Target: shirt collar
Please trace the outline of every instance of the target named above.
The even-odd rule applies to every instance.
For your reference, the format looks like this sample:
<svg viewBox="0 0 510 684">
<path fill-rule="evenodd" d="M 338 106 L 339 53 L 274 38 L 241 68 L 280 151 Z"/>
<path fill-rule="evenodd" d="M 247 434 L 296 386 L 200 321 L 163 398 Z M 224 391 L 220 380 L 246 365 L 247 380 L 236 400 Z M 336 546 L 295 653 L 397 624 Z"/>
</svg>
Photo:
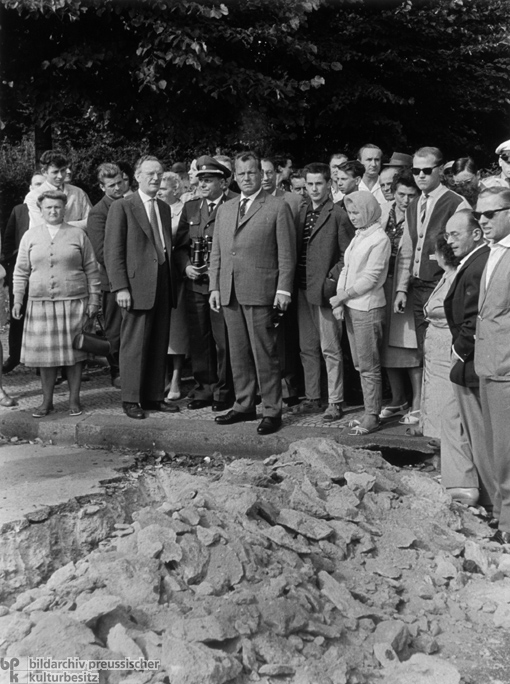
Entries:
<svg viewBox="0 0 510 684">
<path fill-rule="evenodd" d="M 510 248 L 510 234 L 505 237 L 498 242 L 489 241 L 489 245 L 491 249 L 496 249 L 500 247 L 503 248 Z"/>
<path fill-rule="evenodd" d="M 250 202 L 254 200 L 261 192 L 262 191 L 262 187 L 260 187 L 258 191 L 255 193 L 249 196 L 244 195 L 241 191 L 240 200 L 241 201 L 246 199 Z"/>
<path fill-rule="evenodd" d="M 427 193 L 426 193 L 429 198 L 436 199 L 436 200 L 447 191 L 447 189 L 444 185 L 440 184 L 435 188 L 435 189 Z M 422 198 L 424 197 L 425 193 L 422 192 L 421 197 Z"/>
<path fill-rule="evenodd" d="M 377 221 L 367 228 L 363 229 L 356 229 L 355 237 L 365 238 L 370 236 L 374 233 L 381 228 L 381 221 Z"/>
<path fill-rule="evenodd" d="M 158 199 L 155 197 L 151 197 L 139 189 L 138 192 L 141 199 L 143 203 L 146 203 L 152 200 L 153 199 Z"/>
<path fill-rule="evenodd" d="M 460 270 L 469 258 L 477 251 L 486 245 L 486 244 L 487 243 L 483 242 L 462 258 L 457 268 L 457 272 L 461 271 Z"/>
</svg>

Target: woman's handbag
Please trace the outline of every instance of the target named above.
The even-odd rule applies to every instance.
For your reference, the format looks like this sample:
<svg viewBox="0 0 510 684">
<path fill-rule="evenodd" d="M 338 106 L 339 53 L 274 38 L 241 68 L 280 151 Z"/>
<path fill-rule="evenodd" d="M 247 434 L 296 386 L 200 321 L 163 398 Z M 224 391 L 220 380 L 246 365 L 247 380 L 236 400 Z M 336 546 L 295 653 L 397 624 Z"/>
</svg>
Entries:
<svg viewBox="0 0 510 684">
<path fill-rule="evenodd" d="M 93 317 L 88 317 L 83 327 L 81 332 L 77 334 L 73 341 L 73 348 L 77 350 L 98 356 L 108 356 L 111 352 L 111 347 L 110 342 L 106 339 L 104 329 L 99 318 Z M 99 327 L 98 333 L 94 330 L 91 332 L 86 329 L 94 318 L 97 322 Z"/>
</svg>

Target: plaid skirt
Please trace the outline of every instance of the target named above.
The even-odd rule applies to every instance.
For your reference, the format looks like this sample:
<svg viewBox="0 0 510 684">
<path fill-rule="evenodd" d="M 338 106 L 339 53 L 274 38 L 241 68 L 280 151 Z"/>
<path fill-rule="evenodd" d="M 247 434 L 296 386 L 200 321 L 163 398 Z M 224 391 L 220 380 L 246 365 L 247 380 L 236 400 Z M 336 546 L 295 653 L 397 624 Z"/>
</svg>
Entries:
<svg viewBox="0 0 510 684">
<path fill-rule="evenodd" d="M 86 318 L 88 298 L 79 299 L 51 301 L 29 300 L 27 306 L 25 317 L 21 358 L 21 362 L 30 367 L 49 367 L 72 366 L 76 363 L 87 359 L 87 353 L 75 350 L 72 345 L 75 337 L 81 331 Z"/>
</svg>

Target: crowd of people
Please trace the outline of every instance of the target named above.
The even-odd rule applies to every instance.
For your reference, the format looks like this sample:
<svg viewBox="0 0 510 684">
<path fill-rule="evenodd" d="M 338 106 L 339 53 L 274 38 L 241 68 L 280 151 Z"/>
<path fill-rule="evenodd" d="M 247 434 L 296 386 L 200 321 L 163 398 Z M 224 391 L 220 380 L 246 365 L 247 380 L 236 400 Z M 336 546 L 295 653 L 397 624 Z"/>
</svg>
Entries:
<svg viewBox="0 0 510 684">
<path fill-rule="evenodd" d="M 325 425 L 342 419 L 344 408 L 344 360 L 359 372 L 364 408 L 361 418 L 348 424 L 353 437 L 377 431 L 383 421 L 398 419 L 411 434 L 424 434 L 441 447 L 442 483 L 456 501 L 482 505 L 495 519 L 497 542 L 510 543 L 510 456 L 505 424 L 510 396 L 510 287 L 510 140 L 496 148 L 501 173 L 481 179 L 470 156 L 447 162 L 437 147 L 422 147 L 412 155 L 394 152 L 385 164 L 380 147 L 366 143 L 353 160 L 340 152 L 295 171 L 291 158 L 261 158 L 249 150 L 234 157 L 200 155 L 190 166 L 177 162 L 166 173 L 160 160 L 150 154 L 140 158 L 133 169 L 124 162 L 104 161 L 96 173 L 103 197 L 93 208 L 85 192 L 70 182 L 69 160 L 57 150 L 44 152 L 24 203 L 15 207 L 2 233 L 2 258 L 10 299 L 9 357 L 3 362 L 3 375 L 21 363 L 39 369 L 43 402 L 32 414 L 39 419 L 53 411 L 53 391 L 60 368 L 69 383 L 69 414 L 81 414 L 80 385 L 86 354 L 75 346 L 75 337 L 101 312 L 110 349 L 108 359 L 112 384 L 120 389 L 123 412 L 131 419 L 144 419 L 147 411 L 178 412 L 183 364 L 189 357 L 194 381 L 186 406 L 191 410 L 211 407 L 217 423 L 227 425 L 256 419 L 256 406 L 260 401 L 263 414 L 256 431 L 264 436 L 280 429 L 283 404 L 301 413 L 321 413 Z M 0 375 L 0 406 L 12 406 L 16 401 L 4 391 Z M 385 377 L 391 399 L 382 405 Z"/>
</svg>

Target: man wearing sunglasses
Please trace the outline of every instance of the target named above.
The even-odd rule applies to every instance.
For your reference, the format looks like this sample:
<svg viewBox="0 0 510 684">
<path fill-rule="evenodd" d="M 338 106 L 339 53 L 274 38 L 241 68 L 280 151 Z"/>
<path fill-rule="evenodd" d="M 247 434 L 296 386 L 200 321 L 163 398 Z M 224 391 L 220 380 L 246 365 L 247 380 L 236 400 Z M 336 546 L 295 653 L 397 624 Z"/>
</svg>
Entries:
<svg viewBox="0 0 510 684">
<path fill-rule="evenodd" d="M 417 186 L 421 191 L 421 195 L 411 201 L 406 213 L 401 255 L 401 266 L 397 275 L 397 293 L 394 305 L 395 311 L 405 311 L 408 288 L 413 287 L 413 306 L 418 349 L 422 354 L 425 332 L 428 324 L 424 316 L 423 307 L 442 274 L 435 255 L 435 243 L 440 233 L 444 232 L 446 223 L 457 211 L 471 208 L 466 200 L 460 195 L 441 184 L 441 175 L 443 156 L 437 147 L 422 147 L 414 154 L 412 170 Z"/>
<path fill-rule="evenodd" d="M 481 182 L 481 187 L 486 188 L 497 187 L 510 188 L 510 140 L 507 140 L 498 146 L 494 152 L 499 156 L 498 163 L 501 170 L 500 174 L 484 178 Z"/>
<path fill-rule="evenodd" d="M 497 532 L 492 539 L 502 544 L 510 543 L 510 453 L 509 449 L 510 435 L 509 413 L 510 397 L 510 291 L 509 283 L 510 261 L 510 189 L 493 187 L 483 190 L 479 196 L 476 209 L 473 214 L 478 220 L 485 237 L 489 242 L 490 254 L 481 280 L 475 343 L 475 370 L 480 379 L 480 396 L 486 440 L 486 453 L 494 475 L 496 489 L 494 497 L 494 517 L 499 520 Z"/>
</svg>

